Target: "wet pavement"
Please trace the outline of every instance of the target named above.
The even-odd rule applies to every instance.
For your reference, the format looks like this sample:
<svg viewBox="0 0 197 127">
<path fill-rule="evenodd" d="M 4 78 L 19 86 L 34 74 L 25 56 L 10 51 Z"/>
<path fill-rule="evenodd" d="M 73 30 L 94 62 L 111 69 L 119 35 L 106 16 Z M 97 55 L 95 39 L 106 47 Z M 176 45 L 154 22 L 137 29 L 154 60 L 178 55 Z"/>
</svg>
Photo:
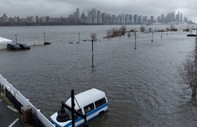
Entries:
<svg viewBox="0 0 197 127">
<path fill-rule="evenodd" d="M 0 123 L 1 127 L 23 127 L 22 123 L 18 117 L 16 116 L 14 112 L 7 108 L 7 105 L 5 101 L 1 99 L 0 100 Z"/>
</svg>

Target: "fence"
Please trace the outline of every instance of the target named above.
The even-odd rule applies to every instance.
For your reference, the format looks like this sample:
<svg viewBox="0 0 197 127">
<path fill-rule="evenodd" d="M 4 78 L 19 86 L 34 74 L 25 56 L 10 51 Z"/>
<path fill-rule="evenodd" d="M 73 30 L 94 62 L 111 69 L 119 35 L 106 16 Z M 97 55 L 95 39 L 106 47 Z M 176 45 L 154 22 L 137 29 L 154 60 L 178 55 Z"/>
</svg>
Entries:
<svg viewBox="0 0 197 127">
<path fill-rule="evenodd" d="M 50 122 L 40 111 L 39 109 L 38 109 L 27 99 L 16 89 L 0 74 L 0 90 L 1 90 L 0 92 L 3 92 L 9 100 L 19 112 L 20 114 L 21 112 L 21 107 L 30 105 L 32 108 L 32 124 L 37 127 L 55 127 L 55 125 Z"/>
</svg>

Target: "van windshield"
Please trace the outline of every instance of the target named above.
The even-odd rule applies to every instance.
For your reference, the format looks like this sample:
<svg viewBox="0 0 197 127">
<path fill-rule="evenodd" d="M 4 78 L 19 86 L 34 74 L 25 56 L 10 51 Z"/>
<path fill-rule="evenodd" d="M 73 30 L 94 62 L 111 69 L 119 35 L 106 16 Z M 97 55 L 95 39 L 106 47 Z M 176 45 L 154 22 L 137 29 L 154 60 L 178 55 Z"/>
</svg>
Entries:
<svg viewBox="0 0 197 127">
<path fill-rule="evenodd" d="M 70 119 L 72 118 L 72 114 L 71 111 L 66 108 L 64 108 L 67 114 L 69 115 Z"/>
</svg>

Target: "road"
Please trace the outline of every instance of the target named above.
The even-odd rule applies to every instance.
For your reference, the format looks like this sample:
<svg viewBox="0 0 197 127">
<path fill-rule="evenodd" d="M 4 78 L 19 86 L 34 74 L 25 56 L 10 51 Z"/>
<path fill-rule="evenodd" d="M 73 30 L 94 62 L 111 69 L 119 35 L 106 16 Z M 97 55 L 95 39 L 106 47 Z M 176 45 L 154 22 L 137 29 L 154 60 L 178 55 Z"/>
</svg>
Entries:
<svg viewBox="0 0 197 127">
<path fill-rule="evenodd" d="M 0 123 L 1 127 L 23 127 L 23 125 L 19 118 L 16 116 L 14 112 L 7 108 L 7 105 L 5 101 L 1 99 L 0 100 Z"/>
</svg>

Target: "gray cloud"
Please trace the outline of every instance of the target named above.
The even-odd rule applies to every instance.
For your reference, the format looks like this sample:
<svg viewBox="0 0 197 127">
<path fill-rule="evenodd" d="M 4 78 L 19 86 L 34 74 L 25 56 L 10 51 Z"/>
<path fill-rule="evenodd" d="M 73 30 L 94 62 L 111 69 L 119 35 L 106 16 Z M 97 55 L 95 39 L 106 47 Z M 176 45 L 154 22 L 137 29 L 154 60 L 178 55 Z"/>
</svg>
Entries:
<svg viewBox="0 0 197 127">
<path fill-rule="evenodd" d="M 94 8 L 98 9 L 102 11 L 108 12 L 116 14 L 121 13 L 126 13 L 146 15 L 150 16 L 151 15 L 157 16 L 163 13 L 165 14 L 172 11 L 180 11 L 186 16 L 193 20 L 196 20 L 197 11 L 196 4 L 195 6 L 196 1 L 194 0 L 0 0 L 1 4 L 0 5 L 0 14 L 5 13 L 9 16 L 20 16 L 25 17 L 30 15 L 35 16 L 35 15 L 42 16 L 46 16 L 46 15 L 54 17 L 57 16 L 67 16 L 75 11 L 76 8 L 79 8 L 81 12 L 89 10 Z"/>
</svg>

